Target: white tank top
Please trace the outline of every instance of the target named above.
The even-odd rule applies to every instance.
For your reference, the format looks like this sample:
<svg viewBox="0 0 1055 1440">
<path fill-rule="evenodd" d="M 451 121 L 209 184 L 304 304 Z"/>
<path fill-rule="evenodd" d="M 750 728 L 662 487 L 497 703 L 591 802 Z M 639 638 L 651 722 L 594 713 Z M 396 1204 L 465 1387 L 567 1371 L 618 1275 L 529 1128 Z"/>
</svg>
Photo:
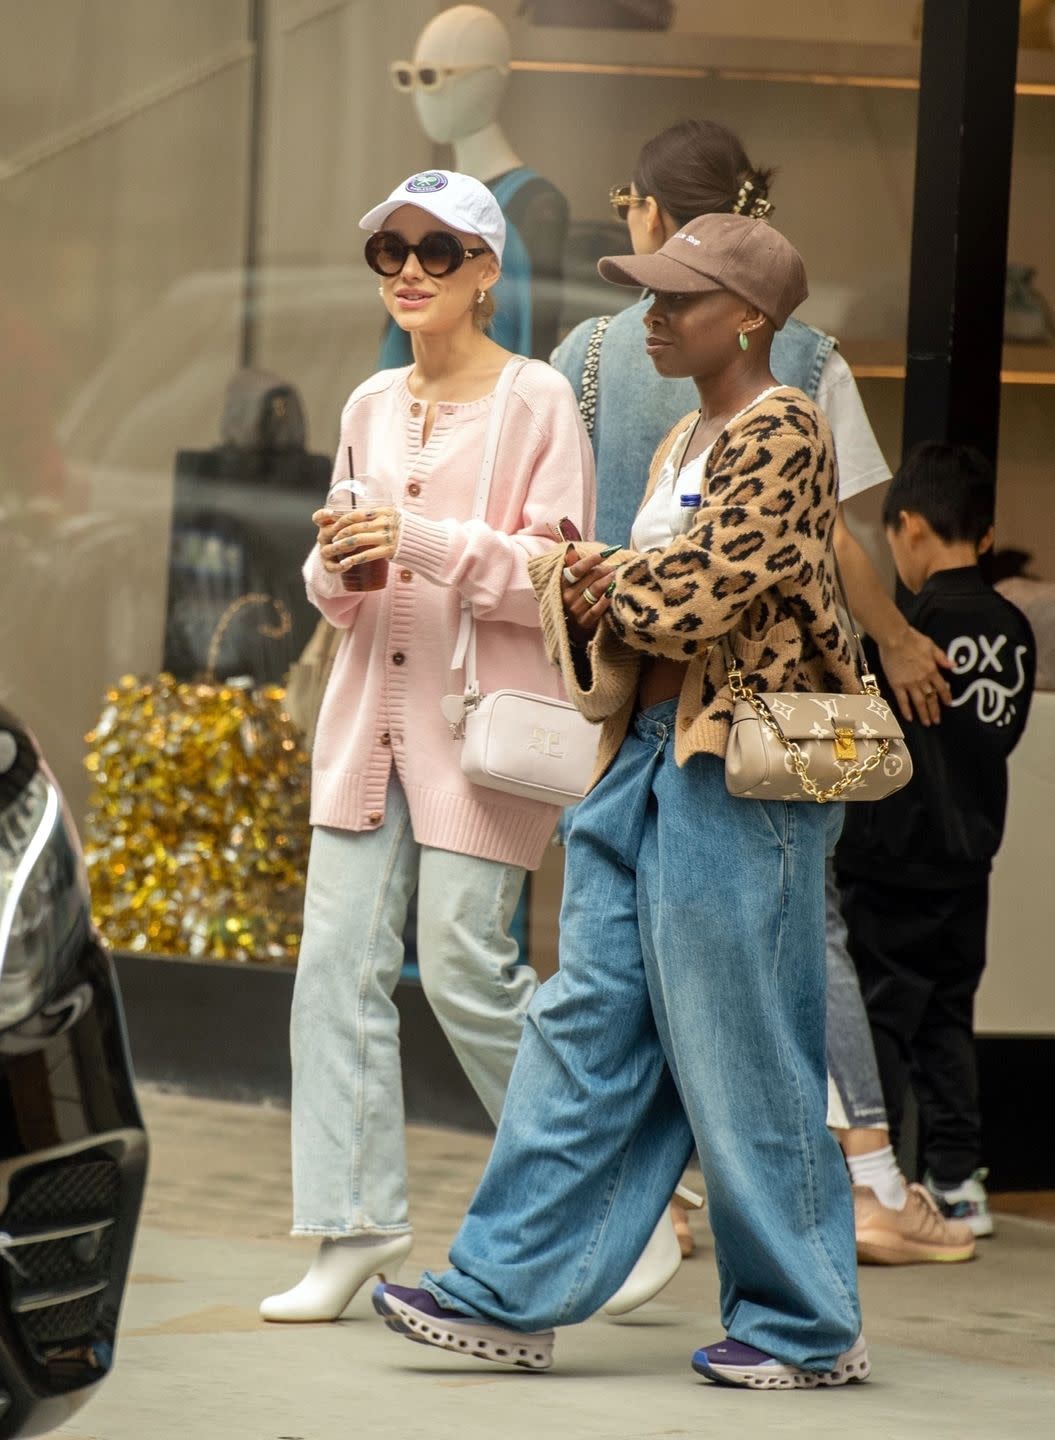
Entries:
<svg viewBox="0 0 1055 1440">
<path fill-rule="evenodd" d="M 632 530 L 630 544 L 635 551 L 667 548 L 676 536 L 685 532 L 695 517 L 695 509 L 681 505 L 682 496 L 703 495 L 706 485 L 704 471 L 713 444 L 681 469 L 681 460 L 696 426 L 689 426 L 667 457 L 653 492 L 636 517 Z M 783 387 L 778 385 L 764 390 L 725 423 L 730 423 Z"/>
</svg>

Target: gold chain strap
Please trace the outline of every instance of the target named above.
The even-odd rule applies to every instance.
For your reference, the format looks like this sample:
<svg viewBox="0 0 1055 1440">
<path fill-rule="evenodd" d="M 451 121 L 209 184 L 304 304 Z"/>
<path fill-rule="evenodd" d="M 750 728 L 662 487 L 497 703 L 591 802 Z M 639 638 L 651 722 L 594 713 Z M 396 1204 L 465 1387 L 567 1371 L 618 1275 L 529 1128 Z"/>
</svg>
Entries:
<svg viewBox="0 0 1055 1440">
<path fill-rule="evenodd" d="M 206 662 L 206 670 L 209 677 L 215 680 L 215 669 L 224 637 L 232 621 L 241 610 L 251 605 L 268 604 L 273 606 L 278 618 L 278 624 L 261 623 L 258 627 L 258 633 L 268 638 L 280 638 L 289 633 L 292 627 L 292 617 L 287 607 L 277 598 L 267 594 L 253 592 L 245 594 L 229 604 L 218 621 L 211 639 Z"/>
<path fill-rule="evenodd" d="M 822 790 L 808 774 L 805 759 L 798 744 L 785 736 L 766 705 L 758 699 L 751 687 L 744 685 L 740 666 L 730 660 L 728 667 L 729 687 L 734 700 L 747 702 L 789 755 L 792 767 L 805 794 L 820 804 L 836 801 L 848 790 L 854 787 L 883 762 L 890 750 L 890 739 L 882 740 L 876 750 L 867 760 L 849 767 L 837 782 Z M 867 674 L 863 678 L 863 693 L 879 695 L 878 686 L 873 675 Z"/>
</svg>

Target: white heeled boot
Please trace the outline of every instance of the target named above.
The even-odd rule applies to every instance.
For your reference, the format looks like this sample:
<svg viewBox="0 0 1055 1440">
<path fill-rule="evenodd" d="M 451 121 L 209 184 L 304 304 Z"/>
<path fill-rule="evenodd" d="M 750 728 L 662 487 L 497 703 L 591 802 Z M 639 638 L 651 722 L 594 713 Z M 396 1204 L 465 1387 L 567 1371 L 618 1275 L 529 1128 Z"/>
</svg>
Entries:
<svg viewBox="0 0 1055 1440">
<path fill-rule="evenodd" d="M 312 1264 L 304 1278 L 290 1290 L 264 1298 L 259 1307 L 259 1313 L 265 1320 L 277 1322 L 308 1322 L 331 1321 L 338 1319 L 367 1279 L 376 1275 L 383 1281 L 395 1282 L 412 1245 L 412 1236 L 405 1234 L 393 1238 L 367 1237 L 324 1239 Z"/>
<path fill-rule="evenodd" d="M 681 1248 L 668 1207 L 661 1216 L 641 1255 L 622 1285 L 602 1308 L 605 1314 L 612 1316 L 624 1315 L 644 1304 L 660 1292 L 675 1275 L 682 1261 Z M 700 1209 L 703 1205 L 703 1198 L 681 1185 L 674 1191 L 684 1208 Z"/>
</svg>

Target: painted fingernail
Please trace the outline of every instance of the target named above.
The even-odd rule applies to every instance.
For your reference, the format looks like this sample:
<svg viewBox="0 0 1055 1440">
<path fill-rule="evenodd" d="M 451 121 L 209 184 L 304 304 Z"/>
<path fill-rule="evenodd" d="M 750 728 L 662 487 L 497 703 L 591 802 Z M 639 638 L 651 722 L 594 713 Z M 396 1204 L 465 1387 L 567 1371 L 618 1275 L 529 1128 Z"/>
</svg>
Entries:
<svg viewBox="0 0 1055 1440">
<path fill-rule="evenodd" d="M 605 596 L 610 596 L 614 594 L 616 587 L 616 582 L 613 580 L 608 586 L 604 592 Z"/>
<path fill-rule="evenodd" d="M 618 552 L 622 547 L 618 544 L 607 547 L 600 552 L 600 559 L 606 559 Z"/>
</svg>

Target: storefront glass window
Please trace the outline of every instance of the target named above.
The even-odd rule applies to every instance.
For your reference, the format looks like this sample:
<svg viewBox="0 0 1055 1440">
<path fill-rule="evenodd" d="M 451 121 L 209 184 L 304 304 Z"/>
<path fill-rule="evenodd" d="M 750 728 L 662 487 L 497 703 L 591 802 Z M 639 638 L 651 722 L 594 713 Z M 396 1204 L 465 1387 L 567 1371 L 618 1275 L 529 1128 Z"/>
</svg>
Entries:
<svg viewBox="0 0 1055 1440">
<path fill-rule="evenodd" d="M 506 268 L 506 342 L 543 357 L 575 324 L 632 301 L 597 279 L 596 257 L 628 248 L 626 225 L 609 208 L 609 189 L 629 181 L 642 142 L 686 116 L 718 120 L 739 134 L 756 165 L 775 168 L 773 219 L 804 253 L 812 287 L 801 318 L 839 337 L 888 463 L 899 456 L 916 123 L 918 1 L 756 0 L 503 0 L 458 11 L 432 0 L 264 0 L 174 7 L 150 0 L 11 0 L 0 61 L 0 501 L 0 698 L 34 726 L 86 833 L 100 923 L 118 950 L 283 962 L 295 959 L 307 839 L 308 756 L 283 694 L 287 672 L 314 632 L 298 569 L 314 537 L 309 515 L 325 493 L 343 400 L 387 356 L 375 278 L 362 262 L 358 216 L 413 170 L 461 165 L 489 181 L 504 174 L 502 203 L 523 234 L 522 269 Z M 1055 292 L 1051 127 L 1055 72 L 1048 5 L 1033 5 L 1017 120 L 1001 483 L 1001 542 L 1029 549 L 1041 574 L 1055 576 L 1055 523 L 1046 469 L 1052 449 L 1053 334 L 1045 296 Z M 552 925 L 536 926 L 536 946 L 552 948 Z"/>
</svg>

